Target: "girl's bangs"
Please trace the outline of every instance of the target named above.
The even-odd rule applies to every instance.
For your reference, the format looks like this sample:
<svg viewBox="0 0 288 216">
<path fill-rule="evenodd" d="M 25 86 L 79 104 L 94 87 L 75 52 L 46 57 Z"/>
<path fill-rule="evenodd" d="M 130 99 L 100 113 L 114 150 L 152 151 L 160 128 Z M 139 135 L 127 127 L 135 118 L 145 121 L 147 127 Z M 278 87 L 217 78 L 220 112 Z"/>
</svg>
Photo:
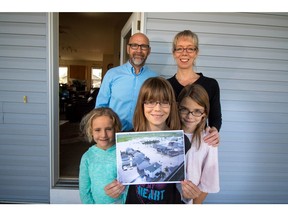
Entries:
<svg viewBox="0 0 288 216">
<path fill-rule="evenodd" d="M 171 102 L 171 100 L 169 96 L 169 94 L 164 86 L 160 86 L 158 85 L 157 87 L 156 85 L 154 89 L 153 87 L 153 91 L 146 92 L 145 99 L 145 100 L 150 101 L 167 101 Z"/>
</svg>

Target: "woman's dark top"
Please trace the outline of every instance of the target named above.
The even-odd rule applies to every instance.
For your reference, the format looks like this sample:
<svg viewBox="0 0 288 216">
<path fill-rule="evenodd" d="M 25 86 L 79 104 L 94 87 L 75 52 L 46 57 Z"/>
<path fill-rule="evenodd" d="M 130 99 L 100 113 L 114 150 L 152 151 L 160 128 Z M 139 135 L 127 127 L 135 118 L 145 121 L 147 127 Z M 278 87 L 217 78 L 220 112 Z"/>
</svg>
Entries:
<svg viewBox="0 0 288 216">
<path fill-rule="evenodd" d="M 222 117 L 220 99 L 220 89 L 218 83 L 215 79 L 203 76 L 203 74 L 201 73 L 196 73 L 200 76 L 199 79 L 194 82 L 195 84 L 199 84 L 203 87 L 204 87 L 207 92 L 209 97 L 210 107 L 210 113 L 208 119 L 208 125 L 211 127 L 216 127 L 219 133 L 222 123 Z M 174 76 L 168 79 L 173 88 L 175 93 L 176 99 L 177 101 L 178 96 L 183 88 L 185 87 L 180 84 L 176 78 L 176 73 Z"/>
</svg>

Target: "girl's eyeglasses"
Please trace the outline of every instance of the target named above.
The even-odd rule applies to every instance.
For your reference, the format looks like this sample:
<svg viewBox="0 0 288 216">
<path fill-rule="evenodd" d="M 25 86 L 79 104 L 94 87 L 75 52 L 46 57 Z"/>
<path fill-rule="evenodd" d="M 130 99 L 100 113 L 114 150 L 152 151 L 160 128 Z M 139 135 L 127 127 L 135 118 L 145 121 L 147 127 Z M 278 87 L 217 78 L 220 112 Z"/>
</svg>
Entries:
<svg viewBox="0 0 288 216">
<path fill-rule="evenodd" d="M 187 116 L 191 113 L 193 116 L 197 117 L 201 117 L 204 113 L 204 111 L 197 109 L 196 109 L 192 111 L 191 111 L 184 107 L 180 107 L 179 109 L 179 113 Z"/>
<path fill-rule="evenodd" d="M 158 103 L 162 108 L 166 108 L 170 107 L 170 105 L 169 101 L 144 101 L 144 105 L 149 108 L 154 108 Z"/>
</svg>

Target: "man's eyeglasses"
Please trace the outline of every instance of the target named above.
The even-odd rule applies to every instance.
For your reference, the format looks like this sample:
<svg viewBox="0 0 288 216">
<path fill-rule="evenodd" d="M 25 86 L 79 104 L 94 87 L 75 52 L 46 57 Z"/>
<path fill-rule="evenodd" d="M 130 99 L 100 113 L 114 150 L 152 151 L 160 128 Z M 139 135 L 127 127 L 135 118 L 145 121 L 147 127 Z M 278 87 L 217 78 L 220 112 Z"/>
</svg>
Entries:
<svg viewBox="0 0 288 216">
<path fill-rule="evenodd" d="M 179 48 L 175 48 L 174 51 L 178 53 L 181 53 L 185 51 L 185 49 L 187 53 L 193 53 L 197 51 L 197 48 L 193 48 L 189 47 L 188 48 L 178 47 Z"/>
<path fill-rule="evenodd" d="M 170 107 L 170 105 L 169 101 L 146 101 L 145 100 L 144 105 L 149 108 L 154 108 L 158 103 L 162 108 L 166 108 Z"/>
<path fill-rule="evenodd" d="M 128 44 L 131 48 L 131 49 L 135 50 L 139 49 L 137 48 L 140 47 L 140 49 L 145 51 L 149 49 L 151 47 L 149 45 L 145 44 L 139 44 L 141 45 L 133 43 L 132 44 Z"/>
<path fill-rule="evenodd" d="M 204 111 L 197 109 L 196 109 L 192 111 L 191 111 L 184 107 L 180 107 L 179 109 L 179 113 L 187 116 L 191 113 L 193 116 L 197 117 L 201 117 L 204 113 Z"/>
</svg>

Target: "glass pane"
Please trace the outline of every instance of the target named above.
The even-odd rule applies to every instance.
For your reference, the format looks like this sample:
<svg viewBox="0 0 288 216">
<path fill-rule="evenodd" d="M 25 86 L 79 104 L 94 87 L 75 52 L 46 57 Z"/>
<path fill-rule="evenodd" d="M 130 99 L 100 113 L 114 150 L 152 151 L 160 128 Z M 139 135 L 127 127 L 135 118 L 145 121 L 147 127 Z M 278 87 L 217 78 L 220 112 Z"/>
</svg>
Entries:
<svg viewBox="0 0 288 216">
<path fill-rule="evenodd" d="M 92 76 L 91 74 L 92 82 L 92 88 L 100 88 L 102 77 L 102 68 L 92 68 Z"/>
<path fill-rule="evenodd" d="M 59 83 L 63 84 L 67 84 L 68 80 L 67 78 L 68 74 L 68 67 L 59 67 Z"/>
</svg>

